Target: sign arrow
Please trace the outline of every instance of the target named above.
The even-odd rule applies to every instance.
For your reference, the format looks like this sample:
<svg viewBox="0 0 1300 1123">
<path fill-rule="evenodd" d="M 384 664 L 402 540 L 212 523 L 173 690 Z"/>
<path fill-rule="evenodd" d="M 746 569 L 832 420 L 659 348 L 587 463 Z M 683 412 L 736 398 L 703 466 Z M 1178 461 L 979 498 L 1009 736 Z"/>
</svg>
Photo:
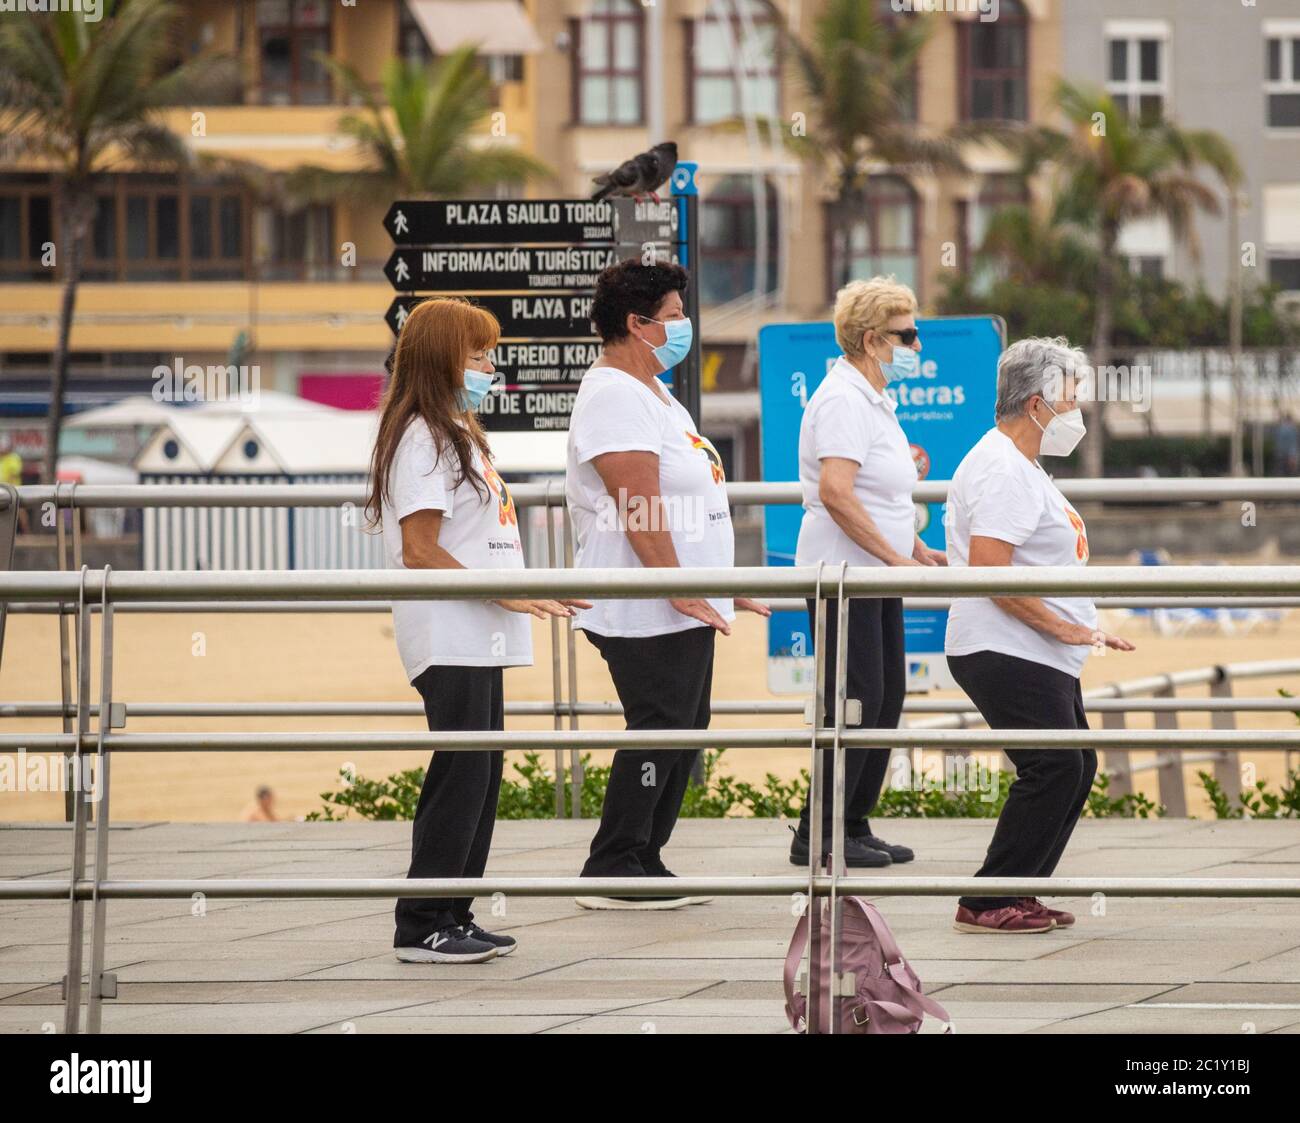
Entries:
<svg viewBox="0 0 1300 1123">
<path fill-rule="evenodd" d="M 521 295 L 481 295 L 473 298 L 473 303 L 490 311 L 500 323 L 502 337 L 508 339 L 593 339 L 590 317 L 592 291 L 573 294 Z M 395 297 L 384 316 L 394 334 L 400 333 L 410 309 L 429 297 L 416 295 Z"/>
</svg>

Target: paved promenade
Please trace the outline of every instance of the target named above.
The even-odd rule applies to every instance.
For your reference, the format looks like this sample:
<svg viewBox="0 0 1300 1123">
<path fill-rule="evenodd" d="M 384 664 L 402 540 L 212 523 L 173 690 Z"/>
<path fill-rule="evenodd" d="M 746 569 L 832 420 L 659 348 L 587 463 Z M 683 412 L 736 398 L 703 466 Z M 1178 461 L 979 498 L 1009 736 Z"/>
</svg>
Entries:
<svg viewBox="0 0 1300 1123">
<path fill-rule="evenodd" d="M 119 976 L 119 997 L 105 1002 L 106 1032 L 447 1032 L 576 1033 L 785 1032 L 779 970 L 793 924 L 788 899 L 733 898 L 670 913 L 588 913 L 562 898 L 506 901 L 505 916 L 490 918 L 491 902 L 481 902 L 480 919 L 519 938 L 519 951 L 480 967 L 400 965 L 391 954 L 391 904 L 378 901 L 212 901 L 195 916 L 189 900 L 110 902 L 106 967 Z M 949 1009 L 960 1033 L 1300 1032 L 1300 901 L 1107 899 L 1101 916 L 1086 899 L 1064 903 L 1080 917 L 1076 928 L 1040 936 L 979 936 L 954 933 L 950 899 L 875 897 L 929 991 Z M 410 824 L 386 823 L 164 824 L 113 827 L 111 878 L 396 877 L 405 873 Z M 1300 877 L 1300 829 L 1295 822 L 1083 821 L 1059 872 L 1063 876 Z M 0 902 L 0 1033 L 37 1033 L 61 1023 L 58 981 L 65 967 L 68 914 L 65 903 Z M 683 821 L 666 856 L 677 874 L 789 875 L 787 830 L 775 821 Z M 489 875 L 573 876 L 581 865 L 593 823 L 533 821 L 500 823 Z M 919 860 L 894 872 L 917 877 L 974 873 L 992 830 L 991 822 L 963 820 L 880 821 L 887 838 L 914 846 Z M 66 878 L 70 837 L 64 825 L 0 824 L 0 877 Z"/>
</svg>

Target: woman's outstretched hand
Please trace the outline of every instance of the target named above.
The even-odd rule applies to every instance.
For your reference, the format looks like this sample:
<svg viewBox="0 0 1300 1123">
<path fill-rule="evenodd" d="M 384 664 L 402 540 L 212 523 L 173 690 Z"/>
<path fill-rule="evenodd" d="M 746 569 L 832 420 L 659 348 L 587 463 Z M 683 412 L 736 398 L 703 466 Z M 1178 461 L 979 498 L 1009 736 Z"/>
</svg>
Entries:
<svg viewBox="0 0 1300 1123">
<path fill-rule="evenodd" d="M 510 611 L 532 615 L 542 619 L 554 617 L 571 617 L 575 615 L 574 607 L 591 607 L 584 602 L 568 602 L 556 600 L 500 599 L 491 602 Z"/>
</svg>

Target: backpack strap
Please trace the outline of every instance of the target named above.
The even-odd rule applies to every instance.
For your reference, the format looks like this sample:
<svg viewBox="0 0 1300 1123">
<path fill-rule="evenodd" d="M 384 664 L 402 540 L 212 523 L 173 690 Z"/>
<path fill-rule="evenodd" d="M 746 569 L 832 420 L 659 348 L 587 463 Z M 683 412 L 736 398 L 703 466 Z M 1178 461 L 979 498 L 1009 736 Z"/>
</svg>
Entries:
<svg viewBox="0 0 1300 1123">
<path fill-rule="evenodd" d="M 805 951 L 809 936 L 809 910 L 807 908 L 797 922 L 785 960 L 783 978 L 786 997 L 786 1013 L 793 1027 L 798 1029 L 805 1018 L 794 1010 L 793 1004 L 798 992 L 798 971 Z"/>
<path fill-rule="evenodd" d="M 849 897 L 844 899 L 846 904 L 851 903 L 866 920 L 870 926 L 882 951 L 886 965 L 891 968 L 894 964 L 903 962 L 904 957 L 890 929 L 877 909 L 873 906 L 857 897 Z"/>
<path fill-rule="evenodd" d="M 882 915 L 870 904 L 855 897 L 846 898 L 846 903 L 850 902 L 867 921 L 880 945 L 888 974 L 897 985 L 900 993 L 896 995 L 900 1006 L 920 1019 L 927 1013 L 946 1023 L 946 1033 L 953 1033 L 950 1015 L 943 1006 L 920 990 L 909 973 L 907 965 L 899 947 Z M 886 1008 L 893 1003 L 882 1003 Z"/>
</svg>

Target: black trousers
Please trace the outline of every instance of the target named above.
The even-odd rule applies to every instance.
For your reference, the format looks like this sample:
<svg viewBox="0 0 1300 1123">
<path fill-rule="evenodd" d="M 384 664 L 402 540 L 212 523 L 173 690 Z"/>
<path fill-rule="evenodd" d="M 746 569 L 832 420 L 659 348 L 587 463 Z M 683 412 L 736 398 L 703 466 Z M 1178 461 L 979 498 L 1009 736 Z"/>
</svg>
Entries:
<svg viewBox="0 0 1300 1123">
<path fill-rule="evenodd" d="M 849 600 L 847 654 L 847 698 L 862 701 L 861 729 L 889 729 L 898 727 L 906 690 L 903 611 L 901 598 L 857 598 Z M 890 749 L 845 749 L 845 821 L 847 838 L 871 833 L 866 818 L 877 802 L 889 764 Z M 837 600 L 828 603 L 825 651 L 825 724 L 833 724 L 837 644 Z M 825 853 L 831 852 L 833 813 L 833 753 L 825 749 L 822 761 L 822 843 Z M 803 840 L 809 838 L 810 808 L 806 803 L 801 813 L 798 833 Z M 810 636 L 815 634 L 815 601 L 809 601 Z"/>
<path fill-rule="evenodd" d="M 412 858 L 408 873 L 409 878 L 437 878 L 480 877 L 484 873 L 492 839 L 503 766 L 503 752 L 438 750 L 432 756 L 418 802 L 412 830 Z M 429 731 L 501 731 L 504 727 L 503 674 L 501 667 L 431 666 L 412 683 L 423 699 Z M 395 907 L 396 930 L 394 947 L 416 945 L 437 929 L 470 922 L 472 898 L 399 898 Z"/>
<path fill-rule="evenodd" d="M 581 876 L 663 876 L 666 870 L 660 854 L 673 832 L 698 750 L 616 750 L 599 826 Z M 624 711 L 627 730 L 679 730 L 708 729 L 711 715 L 710 704 L 716 630 L 701 626 L 659 636 L 639 638 L 611 637 L 586 632 L 607 664 Z"/>
<path fill-rule="evenodd" d="M 1017 771 L 978 877 L 1048 877 L 1054 872 L 1085 805 L 1098 767 L 1095 750 L 1023 750 L 1006 751 Z M 1051 666 L 1000 653 L 987 651 L 947 658 L 953 677 L 977 707 L 991 729 L 1088 729 L 1079 679 Z M 976 911 L 1015 904 L 1014 897 L 962 897 L 959 903 Z"/>
</svg>

